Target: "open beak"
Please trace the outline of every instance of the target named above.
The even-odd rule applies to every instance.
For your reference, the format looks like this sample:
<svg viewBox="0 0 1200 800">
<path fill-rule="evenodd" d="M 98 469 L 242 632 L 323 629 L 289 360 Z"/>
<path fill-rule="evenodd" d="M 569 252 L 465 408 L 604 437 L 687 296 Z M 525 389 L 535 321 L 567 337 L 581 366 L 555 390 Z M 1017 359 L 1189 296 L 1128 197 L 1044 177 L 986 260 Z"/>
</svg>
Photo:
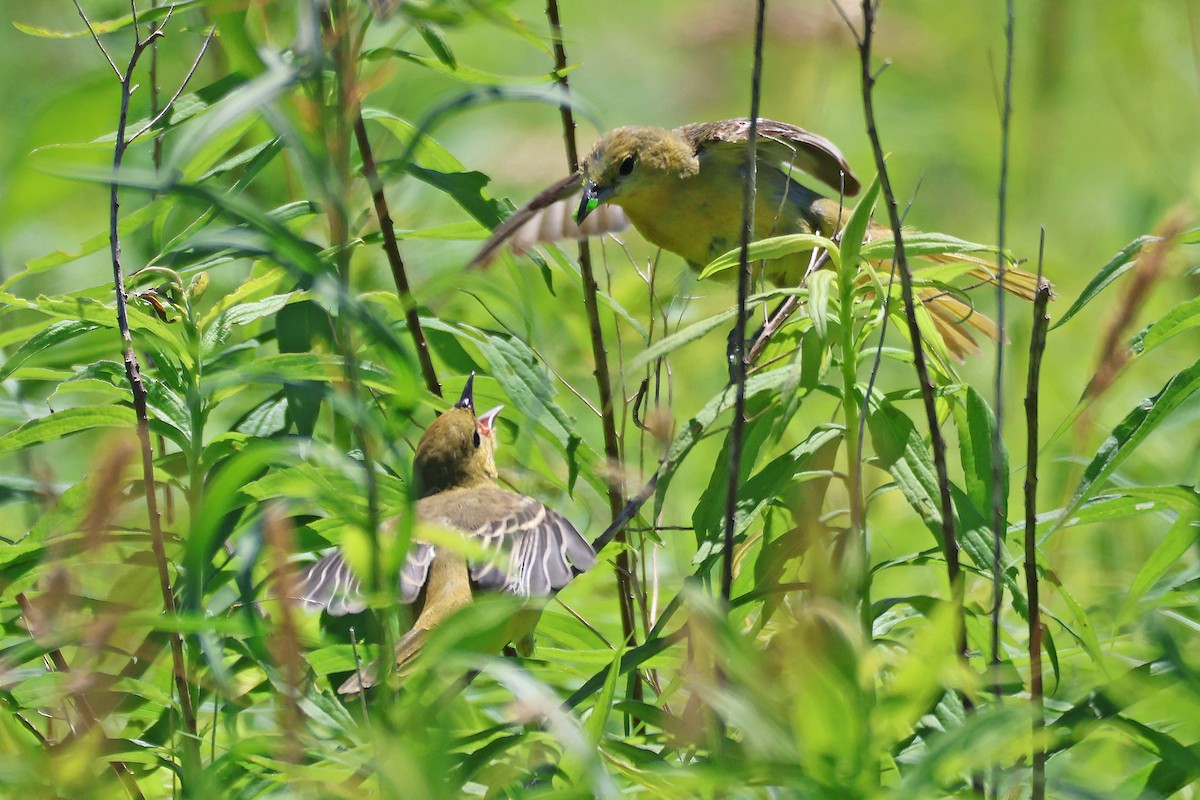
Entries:
<svg viewBox="0 0 1200 800">
<path fill-rule="evenodd" d="M 495 426 L 495 421 L 504 406 L 500 405 L 487 411 L 476 419 L 477 428 L 482 436 L 489 436 L 493 433 Z"/>
<path fill-rule="evenodd" d="M 460 400 L 455 404 L 454 408 L 463 408 L 468 409 L 474 412 L 473 383 L 475 373 L 472 371 L 469 376 L 464 387 Z"/>
<path fill-rule="evenodd" d="M 585 181 L 583 192 L 579 207 L 575 215 L 575 222 L 581 226 L 585 219 L 591 212 L 595 210 L 602 200 L 602 196 L 605 194 L 597 185 L 594 181 Z"/>
</svg>

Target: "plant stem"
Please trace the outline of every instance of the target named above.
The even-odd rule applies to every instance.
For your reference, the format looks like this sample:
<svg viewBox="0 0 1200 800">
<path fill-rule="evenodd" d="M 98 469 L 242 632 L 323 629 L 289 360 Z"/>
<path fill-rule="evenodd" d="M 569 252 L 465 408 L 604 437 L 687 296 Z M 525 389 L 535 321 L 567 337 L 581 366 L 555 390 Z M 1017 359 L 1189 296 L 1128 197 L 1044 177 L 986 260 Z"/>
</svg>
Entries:
<svg viewBox="0 0 1200 800">
<path fill-rule="evenodd" d="M 728 606 L 732 591 L 736 512 L 740 482 L 745 430 L 746 340 L 748 302 L 751 286 L 751 269 L 748 250 L 753 233 L 754 213 L 757 185 L 757 155 L 758 119 L 760 107 L 766 6 L 766 0 L 757 0 L 756 5 L 754 50 L 751 83 L 749 126 L 747 137 L 737 295 L 737 313 L 733 336 L 731 375 L 736 390 L 729 441 L 729 460 L 725 502 L 721 594 L 724 604 Z"/>
<path fill-rule="evenodd" d="M 946 459 L 946 445 L 937 416 L 935 387 L 930 377 L 917 318 L 911 273 L 904 250 L 900 217 L 894 192 L 891 185 L 875 117 L 872 95 L 876 77 L 870 68 L 877 0 L 862 0 L 863 33 L 858 42 L 861 71 L 861 90 L 866 123 L 895 246 L 893 260 L 900 277 L 907 326 L 913 352 L 914 364 L 930 434 L 932 454 L 939 490 L 942 541 L 952 602 L 957 618 L 957 648 L 964 664 L 968 658 L 964 612 L 964 589 Z M 977 775 L 972 775 L 973 791 L 981 793 L 983 789 L 982 779 Z M 964 697 L 964 705 L 970 701 Z"/>
<path fill-rule="evenodd" d="M 438 397 L 442 396 L 441 387 L 431 357 L 415 301 L 400 252 L 382 181 L 378 174 L 375 160 L 360 107 L 355 110 L 354 130 L 358 148 L 362 159 L 362 171 L 371 190 L 373 203 L 383 240 L 383 249 L 388 261 L 401 305 L 405 313 L 406 323 L 413 341 L 422 375 L 429 391 Z"/>
<path fill-rule="evenodd" d="M 1045 727 L 1042 664 L 1042 634 L 1037 563 L 1037 536 L 1038 430 L 1040 369 L 1045 348 L 1049 319 L 1046 311 L 1052 290 L 1042 280 L 1043 259 L 1045 234 L 1043 229 L 1039 246 L 1038 287 L 1035 299 L 1025 402 L 1027 434 L 1027 458 L 1024 488 L 1025 513 L 1024 566 L 1028 607 L 1028 654 L 1030 662 L 1030 695 L 1033 706 L 1032 738 L 1033 744 L 1031 800 L 1043 800 L 1045 796 L 1045 776 L 1046 754 L 1040 740 Z"/>
<path fill-rule="evenodd" d="M 598 289 L 587 242 L 582 239 L 579 244 L 579 261 L 582 277 L 585 310 L 590 334 L 604 438 L 604 453 L 608 462 L 610 479 L 607 493 L 612 519 L 618 519 L 624 506 L 624 489 L 619 467 L 621 463 L 619 440 L 616 427 L 611 383 L 597 300 Z M 623 638 L 627 648 L 636 645 L 633 573 L 628 547 L 623 547 L 616 557 L 615 569 L 618 586 Z M 546 11 L 551 27 L 558 84 L 567 93 L 570 85 L 565 72 L 567 62 L 559 13 L 556 0 L 547 0 Z M 576 127 L 571 106 L 564 101 L 560 109 L 569 166 L 573 173 L 579 171 L 579 161 L 575 133 Z M 616 532 L 616 539 L 624 546 L 629 542 L 626 531 Z M 641 697 L 641 682 L 635 678 L 634 689 L 635 697 Z"/>
<path fill-rule="evenodd" d="M 133 346 L 128 316 L 127 300 L 119 234 L 119 174 L 128 143 L 126 137 L 133 72 L 142 54 L 161 35 L 165 21 L 145 38 L 136 42 L 121 80 L 120 110 L 114 151 L 109 210 L 110 249 L 116 298 L 116 312 L 123 348 L 123 360 L 132 395 L 141 454 L 144 491 L 146 500 L 152 549 L 166 615 L 174 618 L 176 611 L 155 489 L 153 454 L 148 423 L 147 394 Z M 186 670 L 182 634 L 173 631 L 169 636 L 171 646 L 174 678 L 187 741 L 195 742 L 197 726 Z"/>
<path fill-rule="evenodd" d="M 1007 211 L 1007 185 L 1011 131 L 1015 12 L 1013 0 L 1006 0 L 1006 53 L 1001 124 L 1001 159 L 998 192 L 997 279 L 996 283 L 997 315 L 996 357 L 993 383 L 995 424 L 992 433 L 991 451 L 992 483 L 992 571 L 993 593 L 990 636 L 990 657 L 992 668 L 992 692 L 994 702 L 1000 702 L 1002 689 L 999 682 L 1000 648 L 1000 629 L 1003 601 L 1002 562 L 1007 505 L 1006 476 L 1002 474 L 1004 453 L 1002 437 L 1004 414 L 1005 313 L 1006 301 L 1005 281 L 1007 269 L 1005 250 Z M 993 797 L 998 796 L 999 782 L 998 765 L 993 773 L 992 789 Z"/>
</svg>

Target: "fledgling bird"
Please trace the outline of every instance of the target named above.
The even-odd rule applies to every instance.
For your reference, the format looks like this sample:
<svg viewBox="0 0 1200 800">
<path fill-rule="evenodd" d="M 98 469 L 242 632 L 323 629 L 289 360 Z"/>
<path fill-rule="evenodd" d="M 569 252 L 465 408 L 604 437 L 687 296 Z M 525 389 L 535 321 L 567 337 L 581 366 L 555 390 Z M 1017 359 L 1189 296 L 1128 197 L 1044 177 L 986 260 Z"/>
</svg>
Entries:
<svg viewBox="0 0 1200 800">
<path fill-rule="evenodd" d="M 418 605 L 419 611 L 411 629 L 396 642 L 395 658 L 398 669 L 415 658 L 429 632 L 454 612 L 472 602 L 472 590 L 501 591 L 524 597 L 548 597 L 595 563 L 594 550 L 566 518 L 531 497 L 502 489 L 496 482 L 494 421 L 502 406 L 477 416 L 474 407 L 472 372 L 459 401 L 430 424 L 417 445 L 413 471 L 418 499 L 413 506 L 417 519 L 424 523 L 458 531 L 488 553 L 486 559 L 469 559 L 428 542 L 414 541 L 398 576 L 398 592 L 401 603 Z M 297 599 L 307 605 L 323 607 L 337 617 L 366 609 L 360 582 L 340 554 L 335 552 L 305 569 L 297 584 Z M 379 682 L 378 671 L 368 665 L 338 688 L 340 694 L 354 694 Z M 524 620 L 530 631 L 537 618 L 535 613 Z M 516 631 L 515 640 L 528 631 Z"/>
<path fill-rule="evenodd" d="M 618 231 L 630 223 L 651 243 L 681 256 L 697 272 L 714 259 L 740 246 L 748 119 L 732 119 L 718 122 L 691 124 L 672 129 L 638 126 L 617 128 L 601 137 L 575 173 L 548 188 L 498 226 L 471 263 L 487 264 L 506 243 L 520 253 L 539 241 L 578 238 Z M 761 118 L 758 123 L 757 186 L 753 239 L 790 234 L 816 234 L 832 238 L 845 224 L 850 214 L 844 200 L 861 188 L 840 150 L 828 139 L 786 123 Z M 954 294 L 926 284 L 918 292 L 949 349 L 957 357 L 977 351 L 967 326 L 995 339 L 996 326 Z M 765 279 L 778 286 L 799 286 L 811 264 L 811 250 L 765 261 Z M 1037 277 L 1020 269 L 1007 269 L 1003 285 L 1014 294 L 1031 301 L 1037 289 Z M 938 259 L 970 262 L 969 275 L 994 284 L 996 277 L 984 261 L 967 255 L 949 254 Z M 833 189 L 837 197 L 825 197 L 796 181 L 801 171 Z M 891 239 L 891 230 L 872 223 L 867 239 Z M 602 212 L 606 216 L 596 224 L 591 216 Z M 574 224 L 567 216 L 575 205 Z"/>
</svg>

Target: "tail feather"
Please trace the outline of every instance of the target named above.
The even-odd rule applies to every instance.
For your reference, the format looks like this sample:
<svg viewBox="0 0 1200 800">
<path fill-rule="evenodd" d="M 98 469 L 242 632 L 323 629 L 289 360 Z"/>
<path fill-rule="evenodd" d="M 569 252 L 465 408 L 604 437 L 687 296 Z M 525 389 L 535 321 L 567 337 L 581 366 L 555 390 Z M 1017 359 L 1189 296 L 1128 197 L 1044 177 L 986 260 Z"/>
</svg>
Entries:
<svg viewBox="0 0 1200 800">
<path fill-rule="evenodd" d="M 999 276 L 994 262 L 968 253 L 948 253 L 934 256 L 927 256 L 928 259 L 938 263 L 963 262 L 977 265 L 966 273 L 979 281 L 993 285 L 999 283 Z M 1038 277 L 1033 273 L 1014 267 L 1008 267 L 1004 273 L 1004 289 L 1014 295 L 1028 301 L 1033 301 L 1039 286 Z M 1042 278 L 1042 285 L 1050 286 L 1050 282 Z"/>
<path fill-rule="evenodd" d="M 995 325 L 980 313 L 974 311 L 956 298 L 934 289 L 926 288 L 919 292 L 922 302 L 947 349 L 954 358 L 961 362 L 969 355 L 978 355 L 980 350 L 969 330 L 968 325 L 994 338 L 996 332 Z"/>
</svg>

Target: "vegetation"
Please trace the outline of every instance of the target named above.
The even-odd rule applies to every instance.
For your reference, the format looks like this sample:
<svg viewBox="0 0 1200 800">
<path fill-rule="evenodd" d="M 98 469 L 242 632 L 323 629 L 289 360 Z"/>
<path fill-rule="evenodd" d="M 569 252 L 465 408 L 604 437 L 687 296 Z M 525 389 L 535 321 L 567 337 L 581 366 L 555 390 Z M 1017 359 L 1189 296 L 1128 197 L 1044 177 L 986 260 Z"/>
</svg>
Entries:
<svg viewBox="0 0 1200 800">
<path fill-rule="evenodd" d="M 555 246 L 475 272 L 462 267 L 511 208 L 568 171 L 559 108 L 573 112 L 584 145 L 599 125 L 680 123 L 747 115 L 754 9 L 721 2 L 609 2 L 565 5 L 561 53 L 538 0 L 253 3 L 86 0 L 23 6 L 0 36 L 7 127 L 0 136 L 0 538 L 0 795 L 15 797 L 812 797 L 1194 797 L 1200 777 L 1200 557 L 1200 395 L 1196 130 L 1200 130 L 1200 12 L 1183 4 L 1017 3 L 1014 60 L 1005 59 L 1005 3 L 882 3 L 870 69 L 878 141 L 864 135 L 857 3 L 769 5 L 762 115 L 799 123 L 840 143 L 866 185 L 880 144 L 890 176 L 862 194 L 824 269 L 802 286 L 752 295 L 748 329 L 788 294 L 804 307 L 775 333 L 745 377 L 745 426 L 733 426 L 726 346 L 735 293 L 630 235 L 591 246 L 590 262 Z M 505 657 L 484 647 L 519 607 L 513 597 L 485 596 L 441 625 L 404 679 L 349 699 L 333 689 L 410 620 L 389 585 L 408 544 L 412 444 L 473 371 L 478 408 L 506 404 L 498 423 L 501 481 L 558 509 L 593 540 L 633 498 L 644 499 L 622 534 L 544 610 L 532 658 Z M 1057 302 L 1032 306 L 951 285 L 961 266 L 912 261 L 913 276 L 1003 320 L 1008 345 L 958 363 L 919 309 L 906 311 L 888 247 L 856 245 L 872 214 L 887 225 L 888 184 L 909 226 L 939 233 L 908 240 L 909 256 L 986 241 L 1055 282 Z M 310 616 L 287 596 L 298 565 L 337 543 L 373 577 L 373 610 L 348 621 Z M 946 439 L 946 481 L 938 479 L 924 400 Z M 922 327 L 930 386 L 917 381 L 909 323 Z M 725 529 L 731 448 L 742 450 L 729 541 Z M 814 242 L 758 243 L 756 259 Z M 1012 134 L 1007 184 L 998 179 L 1004 130 Z"/>
</svg>

